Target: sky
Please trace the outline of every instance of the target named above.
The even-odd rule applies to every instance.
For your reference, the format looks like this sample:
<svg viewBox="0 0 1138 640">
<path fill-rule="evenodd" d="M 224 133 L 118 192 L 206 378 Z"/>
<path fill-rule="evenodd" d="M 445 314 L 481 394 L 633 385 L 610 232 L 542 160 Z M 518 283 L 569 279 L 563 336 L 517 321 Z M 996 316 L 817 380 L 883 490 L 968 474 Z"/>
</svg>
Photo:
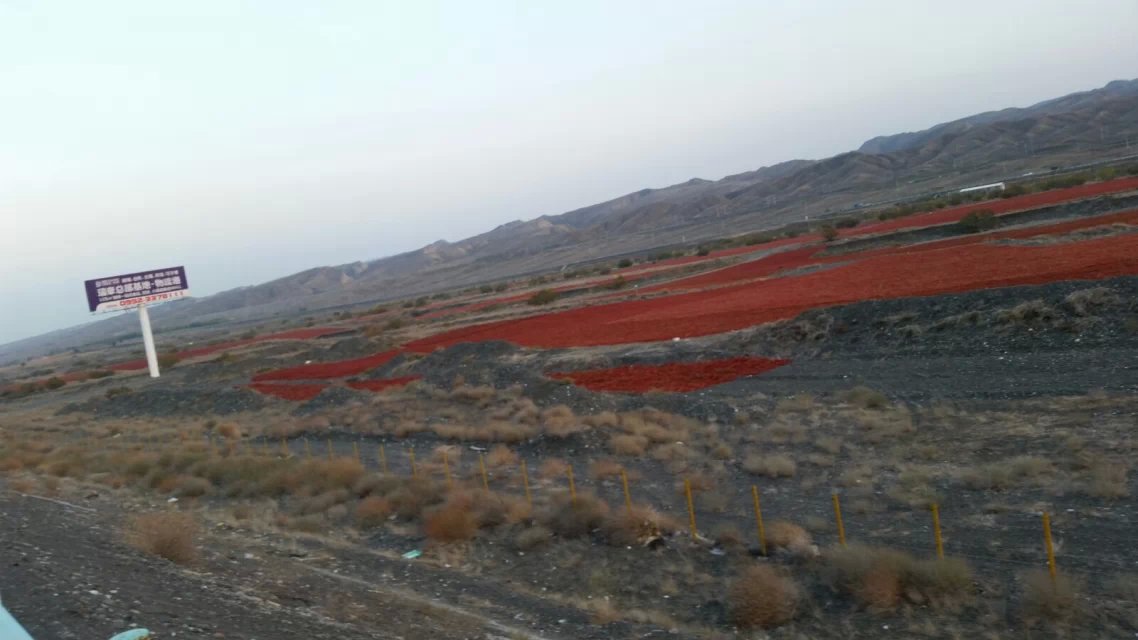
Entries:
<svg viewBox="0 0 1138 640">
<path fill-rule="evenodd" d="M 917 129 L 989 109 L 1018 106 L 1138 75 L 1138 3 L 1133 0 L 958 0 L 837 0 L 485 2 L 294 1 L 0 0 L 0 305 L 0 344 L 90 320 L 83 291 L 85 279 L 185 264 L 193 295 L 200 296 L 281 277 L 314 266 L 369 260 L 418 248 L 439 239 L 458 240 L 507 222 L 564 212 L 647 187 L 660 187 L 698 177 L 712 179 L 793 158 L 819 158 L 850 150 L 876 135 Z"/>
</svg>

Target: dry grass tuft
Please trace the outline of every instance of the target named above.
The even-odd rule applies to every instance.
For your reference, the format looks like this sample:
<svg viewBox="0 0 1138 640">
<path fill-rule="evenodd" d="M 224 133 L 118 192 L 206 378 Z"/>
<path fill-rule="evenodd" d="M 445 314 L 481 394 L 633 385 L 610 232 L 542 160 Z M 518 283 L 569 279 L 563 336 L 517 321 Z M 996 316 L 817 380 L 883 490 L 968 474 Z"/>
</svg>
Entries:
<svg viewBox="0 0 1138 640">
<path fill-rule="evenodd" d="M 228 440 L 235 440 L 241 438 L 242 434 L 239 426 L 234 423 L 224 423 L 217 426 L 215 430 L 218 435 L 219 436 Z"/>
<path fill-rule="evenodd" d="M 799 555 L 813 555 L 814 549 L 811 536 L 802 526 L 781 520 L 770 523 L 765 529 L 766 539 L 768 548 L 772 550 L 783 549 Z"/>
<path fill-rule="evenodd" d="M 917 604 L 954 605 L 970 598 L 975 590 L 971 568 L 963 560 L 952 558 L 919 561 L 906 553 L 893 550 L 851 545 L 847 547 L 828 550 L 825 555 L 826 566 L 833 587 L 851 595 L 862 605 L 875 610 L 889 610 L 895 608 L 902 600 L 907 599 Z"/>
<path fill-rule="evenodd" d="M 744 469 L 749 473 L 773 478 L 786 477 L 793 477 L 797 470 L 797 465 L 792 459 L 784 455 L 777 455 L 763 456 L 751 453 L 743 462 Z"/>
<path fill-rule="evenodd" d="M 478 522 L 475 515 L 471 509 L 471 501 L 466 493 L 451 497 L 447 502 L 425 514 L 423 526 L 425 535 L 433 541 L 443 543 L 459 542 L 472 539 L 478 531 Z"/>
<path fill-rule="evenodd" d="M 545 433 L 556 438 L 565 438 L 584 431 L 589 428 L 577 418 L 571 408 L 565 405 L 557 405 L 542 412 L 541 419 Z"/>
<path fill-rule="evenodd" d="M 549 480 L 566 478 L 569 468 L 569 463 L 562 459 L 558 458 L 549 458 L 543 462 L 538 471 L 539 477 Z"/>
<path fill-rule="evenodd" d="M 762 564 L 748 569 L 736 579 L 730 588 L 728 596 L 732 618 L 739 628 L 772 628 L 790 621 L 795 615 L 800 597 L 800 591 L 797 585 L 791 580 L 778 574 L 773 568 Z"/>
<path fill-rule="evenodd" d="M 1071 578 L 1063 574 L 1058 574 L 1054 583 L 1047 570 L 1035 570 L 1023 576 L 1024 589 L 1022 602 L 1024 614 L 1030 618 L 1065 619 L 1072 617 L 1077 610 L 1078 587 Z"/>
<path fill-rule="evenodd" d="M 619 477 L 624 467 L 617 461 L 610 459 L 603 459 L 592 462 L 590 466 L 590 474 L 594 479 L 599 481 L 611 478 Z"/>
<path fill-rule="evenodd" d="M 1127 478 L 1128 468 L 1125 463 L 1098 459 L 1090 466 L 1090 482 L 1088 491 L 1092 496 L 1111 499 L 1127 497 L 1129 493 Z"/>
<path fill-rule="evenodd" d="M 564 538 L 580 537 L 588 534 L 603 524 L 609 512 L 608 506 L 604 501 L 593 495 L 579 493 L 575 499 L 564 499 L 556 502 L 547 509 L 540 517 L 541 523 L 556 534 Z"/>
<path fill-rule="evenodd" d="M 611 544 L 617 546 L 633 546 L 642 545 L 659 536 L 679 530 L 679 524 L 672 518 L 660 513 L 651 507 L 634 505 L 632 509 L 621 508 L 605 518 L 602 528 L 606 540 Z"/>
<path fill-rule="evenodd" d="M 360 501 L 356 506 L 355 515 L 357 526 L 362 529 L 368 529 L 378 527 L 384 523 L 394 510 L 390 500 L 379 496 L 370 496 Z"/>
<path fill-rule="evenodd" d="M 133 519 L 126 534 L 128 543 L 146 553 L 161 557 L 178 564 L 190 564 L 197 559 L 197 550 L 195 543 L 197 532 L 197 522 L 190 514 L 178 512 L 159 512 L 140 515 Z"/>
<path fill-rule="evenodd" d="M 813 410 L 815 406 L 815 400 L 813 396 L 809 394 L 800 394 L 784 398 L 778 401 L 775 410 L 779 413 L 804 413 Z"/>
<path fill-rule="evenodd" d="M 1052 463 L 1044 458 L 1028 456 L 1018 456 L 1009 459 L 980 466 L 966 472 L 962 478 L 967 488 L 976 489 L 1001 490 L 1023 485 L 1040 483 L 1045 476 L 1049 476 L 1054 470 Z"/>
<path fill-rule="evenodd" d="M 500 444 L 493 447 L 487 454 L 485 458 L 486 464 L 492 468 L 496 468 L 506 466 L 516 466 L 519 462 L 519 455 L 507 446 Z"/>
<path fill-rule="evenodd" d="M 514 540 L 514 545 L 517 550 L 524 551 L 529 551 L 543 546 L 547 544 L 552 540 L 553 534 L 548 528 L 539 525 L 535 525 L 520 532 Z"/>
<path fill-rule="evenodd" d="M 610 411 L 602 411 L 600 413 L 588 416 L 583 419 L 585 424 L 594 428 L 617 428 L 620 423 L 619 417 L 614 413 Z"/>
<path fill-rule="evenodd" d="M 849 404 L 865 409 L 877 410 L 886 408 L 890 404 L 888 398 L 882 393 L 865 386 L 857 386 L 841 394 L 842 399 Z"/>
<path fill-rule="evenodd" d="M 648 440 L 645 436 L 628 434 L 626 435 L 615 435 L 610 440 L 610 449 L 615 455 L 630 456 L 639 456 L 644 454 L 648 445 Z"/>
</svg>

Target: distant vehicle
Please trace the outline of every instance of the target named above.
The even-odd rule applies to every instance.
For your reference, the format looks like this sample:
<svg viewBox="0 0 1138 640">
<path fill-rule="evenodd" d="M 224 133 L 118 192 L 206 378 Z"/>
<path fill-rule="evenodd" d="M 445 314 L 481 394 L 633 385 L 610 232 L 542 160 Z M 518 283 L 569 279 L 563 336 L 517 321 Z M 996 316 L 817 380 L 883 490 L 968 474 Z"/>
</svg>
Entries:
<svg viewBox="0 0 1138 640">
<path fill-rule="evenodd" d="M 967 193 L 993 190 L 998 191 L 1002 191 L 1007 187 L 1003 181 L 995 183 L 980 185 L 964 188 L 959 190 L 959 193 Z"/>
</svg>

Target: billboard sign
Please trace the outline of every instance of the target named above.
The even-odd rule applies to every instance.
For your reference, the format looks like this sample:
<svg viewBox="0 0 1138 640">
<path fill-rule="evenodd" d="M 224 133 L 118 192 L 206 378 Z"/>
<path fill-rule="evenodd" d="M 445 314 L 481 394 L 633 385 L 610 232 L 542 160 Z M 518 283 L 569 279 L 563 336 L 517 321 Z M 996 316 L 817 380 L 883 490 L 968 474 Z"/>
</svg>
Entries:
<svg viewBox="0 0 1138 640">
<path fill-rule="evenodd" d="M 114 311 L 135 308 L 141 305 L 168 301 L 188 296 L 188 283 L 183 266 L 95 279 L 85 281 L 87 298 L 90 312 Z"/>
</svg>

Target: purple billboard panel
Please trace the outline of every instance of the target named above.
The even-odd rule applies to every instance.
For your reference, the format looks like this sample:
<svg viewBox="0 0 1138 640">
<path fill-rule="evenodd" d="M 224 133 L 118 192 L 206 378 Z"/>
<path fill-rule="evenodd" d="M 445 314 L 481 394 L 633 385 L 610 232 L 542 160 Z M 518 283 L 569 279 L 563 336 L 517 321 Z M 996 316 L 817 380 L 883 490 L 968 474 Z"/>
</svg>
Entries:
<svg viewBox="0 0 1138 640">
<path fill-rule="evenodd" d="M 183 266 L 95 279 L 85 281 L 89 310 L 93 312 L 111 311 L 136 307 L 141 304 L 157 303 L 184 297 L 188 295 L 188 283 Z"/>
</svg>

